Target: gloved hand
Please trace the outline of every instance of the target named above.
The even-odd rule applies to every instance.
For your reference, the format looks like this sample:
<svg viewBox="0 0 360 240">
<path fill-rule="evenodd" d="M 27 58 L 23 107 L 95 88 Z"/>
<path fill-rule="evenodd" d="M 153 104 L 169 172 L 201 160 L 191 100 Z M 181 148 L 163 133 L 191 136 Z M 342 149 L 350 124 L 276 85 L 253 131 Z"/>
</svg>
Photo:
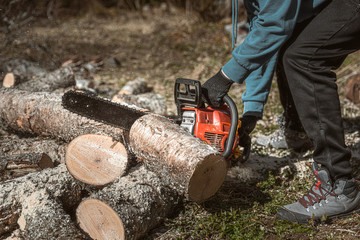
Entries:
<svg viewBox="0 0 360 240">
<path fill-rule="evenodd" d="M 241 118 L 241 126 L 238 131 L 239 137 L 239 144 L 242 148 L 243 146 L 243 151 L 242 156 L 240 160 L 241 162 L 245 162 L 249 157 L 251 148 L 251 139 L 249 135 L 254 129 L 259 118 L 255 116 L 246 115 Z"/>
<path fill-rule="evenodd" d="M 219 72 L 205 82 L 202 86 L 202 91 L 203 101 L 204 101 L 211 106 L 218 107 L 222 105 L 223 105 L 223 103 L 222 99 L 228 92 L 233 82 L 223 74 L 220 69 L 220 71 Z"/>
<path fill-rule="evenodd" d="M 259 118 L 255 116 L 247 115 L 246 115 L 241 118 L 240 117 L 241 122 L 241 126 L 238 131 L 238 133 L 240 137 L 245 134 L 246 135 L 250 135 L 250 134 L 254 129 L 256 126 L 257 121 Z"/>
</svg>

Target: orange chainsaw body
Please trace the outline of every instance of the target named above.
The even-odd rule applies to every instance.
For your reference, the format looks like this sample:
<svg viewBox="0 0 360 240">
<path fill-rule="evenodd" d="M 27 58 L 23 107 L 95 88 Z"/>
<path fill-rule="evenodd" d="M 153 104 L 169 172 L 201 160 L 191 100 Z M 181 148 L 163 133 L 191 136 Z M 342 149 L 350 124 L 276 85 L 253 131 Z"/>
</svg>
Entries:
<svg viewBox="0 0 360 240">
<path fill-rule="evenodd" d="M 195 119 L 193 131 L 193 135 L 198 138 L 199 138 L 204 142 L 216 148 L 220 153 L 224 152 L 231 125 L 231 119 L 230 114 L 229 107 L 225 105 L 216 108 L 210 107 L 203 108 L 185 107 L 182 108 L 183 112 L 194 111 Z M 239 142 L 239 137 L 236 132 L 235 143 L 234 141 L 233 153 Z M 240 120 L 238 123 L 238 127 L 240 127 Z"/>
</svg>

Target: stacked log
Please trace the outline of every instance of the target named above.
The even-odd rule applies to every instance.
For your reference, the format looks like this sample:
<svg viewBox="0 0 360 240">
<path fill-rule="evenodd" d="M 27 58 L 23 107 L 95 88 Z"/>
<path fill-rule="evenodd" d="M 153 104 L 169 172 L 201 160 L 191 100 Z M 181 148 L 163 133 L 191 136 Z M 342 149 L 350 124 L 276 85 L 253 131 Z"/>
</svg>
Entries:
<svg viewBox="0 0 360 240">
<path fill-rule="evenodd" d="M 61 104 L 61 95 L 41 92 L 28 92 L 10 88 L 11 89 L 0 89 L 0 124 L 13 131 L 57 139 L 70 143 L 67 148 L 66 161 L 68 169 L 62 164 L 54 169 L 47 169 L 0 184 L 0 230 L 0 234 L 11 231 L 19 226 L 25 238 L 30 239 L 61 238 L 72 239 L 85 237 L 72 222 L 71 210 L 77 207 L 76 216 L 80 228 L 95 239 L 106 239 L 110 237 L 117 239 L 137 239 L 160 223 L 178 207 L 184 196 L 194 201 L 201 202 L 214 195 L 226 177 L 227 164 L 219 153 L 164 117 L 154 114 L 147 114 L 136 120 L 130 129 L 124 130 L 91 120 L 65 110 Z M 74 178 L 89 184 L 106 188 L 101 189 L 97 188 L 90 196 L 83 199 L 84 186 Z M 129 167 L 127 163 L 134 154 L 143 165 L 131 169 L 129 174 L 122 176 Z M 76 177 L 69 175 L 68 170 Z"/>
<path fill-rule="evenodd" d="M 76 217 L 80 227 L 94 239 L 137 239 L 146 235 L 147 232 L 162 222 L 165 218 L 174 213 L 181 203 L 182 198 L 175 189 L 170 187 L 169 183 L 160 178 L 154 173 L 148 170 L 143 166 L 141 166 L 127 175 L 118 179 L 111 185 L 93 194 L 88 198 L 82 201 L 76 211 Z"/>
<path fill-rule="evenodd" d="M 153 93 L 142 93 L 144 94 L 133 95 L 123 94 L 119 94 L 115 95 L 112 99 L 112 101 L 116 102 L 129 104 L 138 106 L 138 107 L 146 109 L 156 114 L 163 115 L 167 115 L 167 109 L 166 102 L 164 98 L 164 97 L 159 94 Z"/>
<path fill-rule="evenodd" d="M 30 80 L 20 84 L 16 86 L 17 89 L 35 92 L 51 92 L 57 89 L 61 88 L 65 88 L 76 85 L 75 81 L 74 74 L 70 67 L 64 67 L 66 68 L 61 68 L 52 72 L 44 74 L 42 74 Z"/>
<path fill-rule="evenodd" d="M 9 181 L 0 184 L 0 235 L 7 233 L 19 227 L 22 231 L 24 239 L 87 239 L 78 228 L 73 224 L 70 215 L 66 212 L 76 207 L 82 198 L 82 187 L 68 172 L 64 164 L 62 164 L 55 168 L 46 169 L 40 172 L 34 173 Z"/>
<path fill-rule="evenodd" d="M 39 64 L 32 62 L 27 61 L 23 59 L 16 59 L 0 58 L 0 77 L 2 81 L 2 87 L 11 87 L 27 81 L 32 79 L 36 76 L 41 74 L 45 74 L 47 71 L 39 66 Z M 4 74 L 4 76 L 1 75 Z"/>
<path fill-rule="evenodd" d="M 28 154 L 21 154 L 4 156 L 0 156 L 0 182 L 25 175 L 29 173 L 39 171 L 46 168 L 53 168 L 54 164 L 51 158 L 45 153 L 40 154 L 34 153 Z"/>
<path fill-rule="evenodd" d="M 0 89 L 0 125 L 5 126 L 9 129 L 19 132 L 62 140 L 66 142 L 69 142 L 78 136 L 85 134 L 97 134 L 106 135 L 118 140 L 121 136 L 126 135 L 123 130 L 82 117 L 63 108 L 61 104 L 61 99 L 62 95 L 42 92 L 33 92 L 35 93 L 14 89 Z"/>
<path fill-rule="evenodd" d="M 226 176 L 226 162 L 216 150 L 195 138 L 177 125 L 172 123 L 167 118 L 152 114 L 148 114 L 136 120 L 129 132 L 100 123 L 95 122 L 70 112 L 62 108 L 59 97 L 53 94 L 37 93 L 28 93 L 15 90 L 6 90 L 0 89 L 0 112 L 0 121 L 5 121 L 10 128 L 40 135 L 45 135 L 70 141 L 76 137 L 87 133 L 91 133 L 112 136 L 115 140 L 122 139 L 125 146 L 130 148 L 135 155 L 142 160 L 149 169 L 157 172 L 165 178 L 171 178 L 176 188 L 194 201 L 201 202 L 212 196 L 220 187 Z"/>
<path fill-rule="evenodd" d="M 151 92 L 152 88 L 148 86 L 147 82 L 141 78 L 136 78 L 135 80 L 127 82 L 121 90 L 116 94 L 112 97 L 112 101 L 122 103 L 133 105 L 142 108 L 146 109 L 154 113 L 161 115 L 167 115 L 167 106 L 164 97 L 158 94 Z"/>
<path fill-rule="evenodd" d="M 198 202 L 202 202 L 215 194 L 220 187 L 226 177 L 227 165 L 224 159 L 217 150 L 195 138 L 185 130 L 174 124 L 164 117 L 152 114 L 148 114 L 138 119 L 133 125 L 130 130 L 129 139 L 131 150 L 149 169 L 157 173 L 163 178 L 173 182 L 178 191 L 184 194 L 192 200 Z"/>
<path fill-rule="evenodd" d="M 27 154 L 38 154 L 40 155 L 44 153 L 48 155 L 52 160 L 55 166 L 61 163 L 64 163 L 65 155 L 67 144 L 61 141 L 54 139 L 45 139 L 37 137 L 23 137 L 25 136 L 20 137 L 14 134 L 10 134 L 12 135 L 0 136 L 0 149 L 4 157 L 5 156 Z"/>
</svg>

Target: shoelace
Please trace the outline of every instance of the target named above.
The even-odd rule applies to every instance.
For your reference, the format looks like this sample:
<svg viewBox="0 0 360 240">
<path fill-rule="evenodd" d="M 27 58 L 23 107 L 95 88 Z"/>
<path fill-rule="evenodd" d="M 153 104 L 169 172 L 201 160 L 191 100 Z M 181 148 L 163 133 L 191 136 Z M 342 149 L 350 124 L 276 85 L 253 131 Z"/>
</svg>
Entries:
<svg viewBox="0 0 360 240">
<path fill-rule="evenodd" d="M 327 190 L 321 186 L 321 182 L 317 175 L 317 171 L 315 171 L 315 175 L 318 180 L 318 182 L 312 186 L 308 193 L 306 194 L 300 199 L 299 200 L 300 203 L 303 207 L 308 208 L 308 206 L 312 206 L 316 203 L 320 203 L 321 200 L 326 200 L 326 199 L 325 195 L 323 191 L 324 191 L 329 194 L 336 197 L 338 195 L 333 192 L 331 192 Z M 319 190 L 320 194 L 317 193 L 313 190 Z M 308 200 L 305 199 L 306 196 Z"/>
</svg>

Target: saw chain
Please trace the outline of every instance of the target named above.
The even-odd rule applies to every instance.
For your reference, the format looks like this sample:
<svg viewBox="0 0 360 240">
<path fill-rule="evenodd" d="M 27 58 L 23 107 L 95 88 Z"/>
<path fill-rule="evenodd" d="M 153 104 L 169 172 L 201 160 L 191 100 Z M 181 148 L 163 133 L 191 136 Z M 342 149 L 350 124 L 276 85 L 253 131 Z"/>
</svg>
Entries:
<svg viewBox="0 0 360 240">
<path fill-rule="evenodd" d="M 127 106 L 126 105 L 113 102 L 105 98 L 102 98 L 90 93 L 83 92 L 70 90 L 70 91 L 65 92 L 62 98 L 62 106 L 66 109 L 72 112 L 90 119 L 119 128 L 126 130 L 130 130 L 131 127 L 136 120 L 147 113 L 145 110 L 141 110 Z"/>
</svg>

